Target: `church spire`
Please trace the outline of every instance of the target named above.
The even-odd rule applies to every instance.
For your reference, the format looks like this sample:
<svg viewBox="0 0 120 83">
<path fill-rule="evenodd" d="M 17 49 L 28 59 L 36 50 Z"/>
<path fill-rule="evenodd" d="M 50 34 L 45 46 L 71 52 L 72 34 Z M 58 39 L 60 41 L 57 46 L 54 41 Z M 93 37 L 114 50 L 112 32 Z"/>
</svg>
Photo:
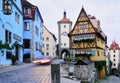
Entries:
<svg viewBox="0 0 120 83">
<path fill-rule="evenodd" d="M 64 9 L 63 18 L 66 18 L 66 11 Z"/>
</svg>

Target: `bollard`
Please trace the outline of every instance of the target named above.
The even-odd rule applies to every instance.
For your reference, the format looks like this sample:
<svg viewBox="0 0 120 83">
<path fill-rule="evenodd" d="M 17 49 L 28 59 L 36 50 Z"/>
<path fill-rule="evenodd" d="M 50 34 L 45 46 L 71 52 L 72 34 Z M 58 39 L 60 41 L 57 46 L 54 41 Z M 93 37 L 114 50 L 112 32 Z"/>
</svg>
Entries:
<svg viewBox="0 0 120 83">
<path fill-rule="evenodd" d="M 51 67 L 51 83 L 60 83 L 60 63 L 63 61 L 61 60 L 54 60 L 53 62 L 52 60 Z"/>
</svg>

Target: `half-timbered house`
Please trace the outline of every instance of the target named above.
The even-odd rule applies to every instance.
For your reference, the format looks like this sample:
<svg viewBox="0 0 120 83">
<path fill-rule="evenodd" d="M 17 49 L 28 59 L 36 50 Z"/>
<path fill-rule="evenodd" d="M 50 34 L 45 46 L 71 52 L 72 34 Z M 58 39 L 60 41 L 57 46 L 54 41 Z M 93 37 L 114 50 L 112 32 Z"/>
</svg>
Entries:
<svg viewBox="0 0 120 83">
<path fill-rule="evenodd" d="M 100 21 L 96 19 L 96 17 L 95 16 L 87 15 L 86 10 L 85 12 L 84 8 L 82 8 L 80 13 L 74 26 L 72 30 L 69 34 L 68 37 L 69 35 L 70 41 L 70 49 L 72 52 L 73 54 L 74 52 L 75 57 L 81 57 L 83 59 L 89 59 L 93 61 L 98 61 L 105 60 L 105 52 L 106 38 L 107 38 L 103 31 L 102 30 L 100 26 Z"/>
</svg>

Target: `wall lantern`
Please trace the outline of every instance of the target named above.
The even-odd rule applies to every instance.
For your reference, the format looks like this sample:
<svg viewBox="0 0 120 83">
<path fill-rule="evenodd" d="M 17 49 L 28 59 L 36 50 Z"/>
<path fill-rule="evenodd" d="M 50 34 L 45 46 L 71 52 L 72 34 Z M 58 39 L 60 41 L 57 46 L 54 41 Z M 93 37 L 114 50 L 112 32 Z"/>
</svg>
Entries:
<svg viewBox="0 0 120 83">
<path fill-rule="evenodd" d="M 9 15 L 12 13 L 12 7 L 11 0 L 3 0 L 3 10 L 4 14 Z"/>
</svg>

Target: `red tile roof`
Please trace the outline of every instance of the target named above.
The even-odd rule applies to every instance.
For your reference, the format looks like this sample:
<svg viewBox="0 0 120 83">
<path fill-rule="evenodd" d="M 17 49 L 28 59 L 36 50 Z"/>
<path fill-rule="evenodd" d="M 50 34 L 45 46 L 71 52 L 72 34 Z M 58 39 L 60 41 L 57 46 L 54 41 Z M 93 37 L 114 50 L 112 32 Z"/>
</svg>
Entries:
<svg viewBox="0 0 120 83">
<path fill-rule="evenodd" d="M 62 23 L 66 22 L 70 22 L 70 20 L 66 18 L 61 19 L 59 22 L 63 22 Z"/>
<path fill-rule="evenodd" d="M 115 40 L 114 40 L 111 45 L 110 48 L 110 50 L 120 50 L 120 48 L 118 44 L 117 44 Z"/>
<path fill-rule="evenodd" d="M 71 20 L 66 17 L 66 11 L 64 11 L 63 16 L 63 18 L 59 21 L 57 22 L 60 23 L 73 23 L 70 21 Z"/>
</svg>

